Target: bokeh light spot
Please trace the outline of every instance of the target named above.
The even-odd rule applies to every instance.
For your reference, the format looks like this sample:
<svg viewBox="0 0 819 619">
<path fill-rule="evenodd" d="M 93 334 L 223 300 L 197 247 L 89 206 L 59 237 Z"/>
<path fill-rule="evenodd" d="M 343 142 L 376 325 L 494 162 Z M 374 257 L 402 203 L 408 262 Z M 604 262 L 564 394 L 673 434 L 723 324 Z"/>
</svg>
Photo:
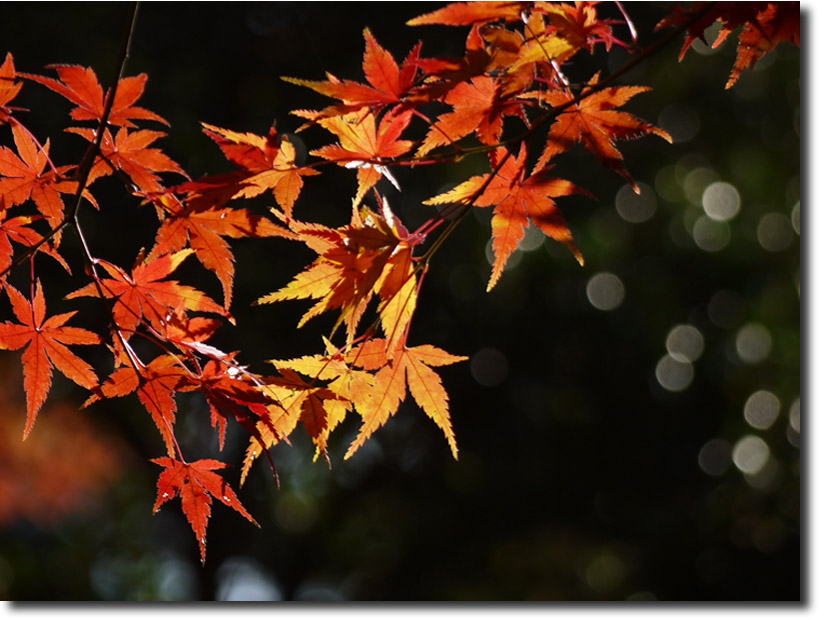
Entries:
<svg viewBox="0 0 819 619">
<path fill-rule="evenodd" d="M 736 188 L 729 183 L 719 181 L 710 184 L 705 188 L 702 198 L 702 204 L 706 214 L 712 219 L 716 221 L 727 221 L 736 216 L 740 209 L 740 196 Z"/>
<path fill-rule="evenodd" d="M 603 311 L 610 311 L 615 309 L 623 302 L 625 295 L 625 288 L 620 278 L 613 274 L 605 272 L 601 272 L 591 277 L 588 282 L 586 288 L 586 294 L 589 301 L 596 309 Z"/>
<path fill-rule="evenodd" d="M 470 370 L 475 381 L 479 384 L 485 387 L 493 387 L 499 385 L 504 382 L 508 374 L 508 362 L 505 355 L 499 350 L 492 348 L 484 348 L 473 355 L 470 360 Z"/>
<path fill-rule="evenodd" d="M 793 208 L 791 214 L 791 220 L 792 226 L 796 234 L 799 235 L 801 234 L 801 205 L 798 201 Z"/>
<path fill-rule="evenodd" d="M 744 417 L 748 424 L 757 429 L 767 429 L 774 423 L 780 411 L 781 405 L 779 400 L 775 394 L 765 390 L 761 390 L 752 394 L 746 401 L 744 408 Z"/>
<path fill-rule="evenodd" d="M 666 339 L 666 348 L 669 354 L 675 359 L 679 361 L 683 361 L 692 362 L 698 359 L 702 353 L 704 348 L 704 339 L 699 330 L 690 325 L 676 325 L 669 333 Z"/>
<path fill-rule="evenodd" d="M 731 237 L 731 233 L 730 226 L 726 223 L 721 221 L 717 221 L 705 215 L 697 219 L 693 227 L 692 234 L 695 242 L 700 249 L 710 252 L 716 252 L 722 250 L 729 244 Z"/>
<path fill-rule="evenodd" d="M 766 250 L 772 252 L 780 252 L 786 250 L 790 245 L 793 239 L 793 226 L 789 218 L 783 214 L 778 212 L 769 212 L 761 218 L 757 227 L 757 238 L 760 245 Z"/>
<path fill-rule="evenodd" d="M 693 366 L 689 362 L 677 360 L 668 353 L 658 361 L 655 370 L 655 375 L 660 385 L 668 391 L 677 392 L 685 390 L 692 382 L 694 374 Z"/>
<path fill-rule="evenodd" d="M 701 469 L 710 476 L 719 476 L 723 474 L 730 468 L 732 461 L 732 445 L 727 441 L 720 438 L 714 438 L 705 443 L 700 450 L 698 456 L 698 463 Z"/>
<path fill-rule="evenodd" d="M 761 471 L 767 462 L 770 456 L 770 450 L 766 442 L 762 439 L 754 435 L 747 435 L 735 443 L 732 453 L 732 459 L 736 467 L 744 473 L 751 475 L 755 474 Z"/>
<path fill-rule="evenodd" d="M 640 194 L 636 194 L 631 185 L 623 185 L 616 195 L 615 202 L 616 209 L 621 218 L 630 223 L 641 223 L 649 220 L 655 214 L 657 207 L 657 198 L 653 189 L 648 185 L 644 183 L 637 183 L 640 190 Z"/>
<path fill-rule="evenodd" d="M 792 404 L 789 410 L 789 424 L 791 428 L 798 433 L 800 432 L 800 425 L 801 407 L 800 398 L 796 398 Z"/>
<path fill-rule="evenodd" d="M 772 345 L 772 339 L 770 333 L 766 327 L 757 323 L 749 323 L 742 327 L 737 334 L 735 343 L 737 353 L 741 360 L 746 363 L 753 364 L 758 363 L 767 358 L 770 353 Z"/>
<path fill-rule="evenodd" d="M 686 199 L 693 205 L 700 205 L 704 190 L 711 184 L 719 180 L 719 175 L 710 167 L 701 166 L 693 169 L 686 173 L 682 184 Z"/>
</svg>

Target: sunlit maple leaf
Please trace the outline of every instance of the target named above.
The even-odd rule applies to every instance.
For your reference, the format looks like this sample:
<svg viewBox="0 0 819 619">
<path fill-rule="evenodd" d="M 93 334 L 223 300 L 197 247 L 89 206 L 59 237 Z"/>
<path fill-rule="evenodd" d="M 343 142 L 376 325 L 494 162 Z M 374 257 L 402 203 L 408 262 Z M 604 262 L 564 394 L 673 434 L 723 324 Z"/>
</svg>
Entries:
<svg viewBox="0 0 819 619">
<path fill-rule="evenodd" d="M 345 455 L 345 460 L 353 455 L 373 433 L 395 414 L 400 404 L 406 397 L 407 387 L 418 405 L 443 431 L 453 455 L 457 460 L 457 447 L 449 415 L 448 396 L 438 375 L 431 367 L 443 366 L 466 360 L 467 357 L 452 355 L 432 345 L 398 348 L 392 358 L 387 355 L 387 341 L 383 339 L 373 339 L 346 353 L 349 364 L 367 369 L 378 369 L 369 398 L 356 409 L 364 420 L 359 433 Z"/>
<path fill-rule="evenodd" d="M 596 44 L 604 44 L 606 51 L 610 51 L 612 45 L 616 44 L 626 47 L 627 45 L 614 36 L 611 26 L 620 22 L 612 19 L 599 19 L 596 7 L 597 2 L 553 3 L 536 3 L 533 10 L 541 13 L 548 18 L 549 25 L 569 44 L 576 49 L 585 48 L 592 53 Z"/>
<path fill-rule="evenodd" d="M 202 564 L 205 564 L 206 546 L 206 531 L 211 512 L 212 497 L 238 512 L 257 527 L 256 522 L 246 510 L 233 490 L 219 474 L 212 472 L 228 467 L 223 463 L 209 458 L 189 463 L 166 457 L 150 460 L 164 468 L 158 479 L 157 488 L 157 497 L 153 510 L 155 514 L 164 503 L 178 496 L 181 496 L 182 508 L 198 540 Z"/>
<path fill-rule="evenodd" d="M 172 253 L 190 246 L 203 266 L 216 274 L 222 285 L 226 309 L 231 306 L 234 274 L 234 257 L 229 245 L 222 237 L 239 238 L 258 238 L 276 236 L 295 239 L 294 233 L 274 224 L 267 218 L 252 214 L 245 209 L 205 207 L 184 203 L 175 196 L 168 194 L 156 196 L 153 201 L 162 216 L 162 223 L 156 235 L 156 242 L 147 258 L 148 262 L 160 255 Z"/>
<path fill-rule="evenodd" d="M 328 72 L 326 81 L 314 81 L 283 76 L 284 81 L 310 88 L 324 95 L 342 100 L 344 105 L 330 106 L 321 112 L 320 117 L 334 116 L 357 110 L 362 107 L 371 107 L 377 112 L 386 105 L 406 102 L 416 78 L 418 67 L 416 62 L 419 57 L 421 44 L 417 44 L 410 52 L 400 68 L 391 53 L 380 45 L 370 31 L 364 28 L 365 49 L 363 63 L 364 72 L 369 85 L 363 84 L 349 80 L 340 80 Z"/>
<path fill-rule="evenodd" d="M 13 109 L 7 105 L 16 97 L 22 87 L 22 83 L 15 81 L 16 76 L 12 54 L 8 52 L 2 65 L 0 65 L 0 124 L 8 122 L 12 115 Z"/>
<path fill-rule="evenodd" d="M 0 146 L 0 192 L 4 197 L 7 207 L 22 204 L 32 198 L 38 209 L 45 217 L 53 229 L 62 221 L 65 207 L 60 194 L 73 194 L 77 189 L 77 182 L 64 180 L 56 175 L 53 169 L 46 170 L 48 162 L 49 140 L 41 149 L 21 126 L 14 124 L 12 130 L 15 143 L 19 156 L 7 147 Z M 66 167 L 58 171 L 64 175 L 70 168 Z"/>
<path fill-rule="evenodd" d="M 321 255 L 282 289 L 259 298 L 256 303 L 262 304 L 295 299 L 314 299 L 318 301 L 302 318 L 299 327 L 315 316 L 334 309 L 342 309 L 336 326 L 343 322 L 347 328 L 348 339 L 352 340 L 358 321 L 374 293 L 379 293 L 385 267 L 392 260 L 404 259 L 397 247 L 410 242 L 405 230 L 386 204 L 382 202 L 382 213 L 389 213 L 386 217 L 367 208 L 355 209 L 351 224 L 338 229 L 293 223 L 293 229 L 307 245 Z"/>
<path fill-rule="evenodd" d="M 670 143 L 673 139 L 667 132 L 616 108 L 621 107 L 637 94 L 648 91 L 649 87 L 629 86 L 605 88 L 584 98 L 578 103 L 570 106 L 558 115 L 549 132 L 547 145 L 535 167 L 538 172 L 552 157 L 567 150 L 578 141 L 602 163 L 624 177 L 639 194 L 637 185 L 623 164 L 623 157 L 614 144 L 615 140 L 632 139 L 651 133 L 661 137 Z M 551 106 L 556 107 L 567 104 L 576 98 L 570 90 L 553 90 L 542 94 L 542 98 Z M 586 89 L 596 86 L 599 77 L 597 73 L 590 82 Z"/>
<path fill-rule="evenodd" d="M 514 98 L 515 92 L 508 90 L 503 80 L 487 76 L 477 76 L 452 88 L 444 98 L 444 102 L 452 106 L 454 111 L 441 114 L 430 128 L 422 144 L 417 150 L 416 157 L 421 157 L 431 150 L 439 146 L 452 144 L 463 137 L 474 132 L 480 141 L 485 144 L 496 144 L 500 140 L 505 116 L 517 116 L 526 122 L 526 117 L 521 103 Z"/>
<path fill-rule="evenodd" d="M 491 290 L 497 282 L 509 257 L 523 238 L 530 221 L 548 236 L 567 245 L 582 265 L 583 261 L 562 215 L 555 205 L 553 198 L 567 196 L 574 193 L 589 194 L 568 181 L 548 176 L 548 167 L 530 175 L 526 173 L 527 150 L 524 142 L 517 158 L 510 156 L 503 147 L 492 152 L 491 159 L 494 168 L 504 161 L 496 173 L 473 177 L 450 191 L 425 201 L 424 204 L 434 205 L 461 202 L 480 207 L 494 206 L 492 222 L 492 240 L 495 257 L 487 290 Z"/>
<path fill-rule="evenodd" d="M 288 217 L 292 216 L 294 204 L 300 193 L 303 186 L 303 177 L 320 174 L 316 169 L 296 165 L 297 154 L 294 144 L 285 136 L 279 137 L 274 126 L 265 137 L 250 133 L 241 133 L 202 123 L 204 133 L 216 142 L 227 158 L 242 169 L 238 172 L 204 179 L 198 184 L 207 192 L 215 189 L 225 191 L 225 198 L 251 198 L 271 189 L 276 200 Z M 197 183 L 191 187 L 197 190 Z"/>
<path fill-rule="evenodd" d="M 789 42 L 799 46 L 800 42 L 800 8 L 798 2 L 769 3 L 765 10 L 758 13 L 754 19 L 748 21 L 739 37 L 736 61 L 725 87 L 727 89 L 734 85 L 743 71 L 750 69 L 763 57 L 780 43 Z M 725 37 L 721 33 L 714 42 L 713 46 L 717 48 Z"/>
<path fill-rule="evenodd" d="M 29 225 L 42 218 L 38 215 L 7 218 L 7 210 L 3 208 L 4 200 L 0 194 L 0 279 L 11 265 L 13 253 L 10 241 L 30 247 L 42 241 L 43 237 Z M 38 250 L 50 256 L 59 262 L 70 275 L 70 269 L 61 254 L 48 243 L 43 243 Z"/>
<path fill-rule="evenodd" d="M 158 192 L 163 189 L 158 172 L 174 172 L 187 178 L 187 175 L 179 165 L 158 148 L 149 148 L 151 144 L 167 134 L 162 132 L 147 130 L 139 130 L 129 133 L 127 128 L 123 127 L 118 130 L 116 137 L 112 137 L 110 131 L 106 129 L 100 147 L 101 152 L 95 161 L 90 172 L 88 182 L 90 184 L 101 177 L 113 174 L 119 171 L 129 176 L 134 184 L 144 193 Z M 95 141 L 95 130 L 69 127 L 67 131 L 80 135 L 90 142 Z"/>
<path fill-rule="evenodd" d="M 407 25 L 413 26 L 434 24 L 439 25 L 461 26 L 485 23 L 503 20 L 510 23 L 520 21 L 522 13 L 533 3 L 524 2 L 487 1 L 485 2 L 455 2 L 435 11 L 419 16 L 407 21 Z"/>
<path fill-rule="evenodd" d="M 19 323 L 0 323 L 0 348 L 15 350 L 27 346 L 22 358 L 27 406 L 27 421 L 23 437 L 27 437 L 33 426 L 37 415 L 47 396 L 52 384 L 52 365 L 68 378 L 86 389 L 93 389 L 99 380 L 90 365 L 75 355 L 67 346 L 97 344 L 102 343 L 98 334 L 79 328 L 64 325 L 76 312 L 59 314 L 46 319 L 46 304 L 42 287 L 38 279 L 32 303 L 11 285 L 4 285 Z"/>
<path fill-rule="evenodd" d="M 257 420 L 267 416 L 267 406 L 270 402 L 270 397 L 261 390 L 257 384 L 242 379 L 246 376 L 238 371 L 235 365 L 223 362 L 231 360 L 227 355 L 219 359 L 211 359 L 198 374 L 189 378 L 186 384 L 179 391 L 197 391 L 204 394 L 210 410 L 212 426 L 218 429 L 220 449 L 224 446 L 226 428 L 228 420 L 233 418 L 247 431 L 252 435 L 258 435 L 256 428 Z"/>
<path fill-rule="evenodd" d="M 19 74 L 26 78 L 44 85 L 63 96 L 77 106 L 71 112 L 72 119 L 79 121 L 102 121 L 105 103 L 105 95 L 93 69 L 75 65 L 51 65 L 47 67 L 56 70 L 60 80 L 44 76 L 29 74 Z M 136 127 L 130 120 L 152 120 L 168 125 L 167 121 L 151 111 L 134 105 L 142 95 L 148 78 L 146 74 L 124 78 L 119 81 L 108 121 L 109 125 L 128 127 Z"/>
<path fill-rule="evenodd" d="M 215 313 L 230 318 L 230 314 L 222 307 L 200 291 L 189 286 L 182 285 L 175 281 L 162 281 L 177 268 L 186 257 L 193 253 L 193 249 L 185 249 L 180 251 L 163 255 L 153 260 L 136 265 L 130 275 L 117 266 L 103 260 L 98 260 L 98 264 L 106 270 L 111 277 L 99 281 L 104 296 L 116 300 L 111 311 L 117 326 L 125 336 L 134 331 L 143 318 L 161 333 L 164 324 L 177 308 L 183 307 L 188 310 Z M 93 282 L 73 292 L 65 297 L 70 299 L 79 297 L 99 295 L 97 285 Z"/>
<path fill-rule="evenodd" d="M 175 358 L 169 355 L 163 355 L 144 365 L 132 359 L 138 366 L 126 365 L 115 370 L 86 401 L 82 406 L 87 406 L 103 398 L 123 397 L 136 391 L 140 401 L 152 417 L 165 443 L 166 448 L 171 455 L 175 453 L 173 430 L 177 408 L 175 394 L 186 381 L 187 375 Z"/>
<path fill-rule="evenodd" d="M 360 203 L 367 191 L 372 188 L 384 175 L 399 189 L 398 183 L 387 167 L 392 159 L 407 153 L 414 146 L 412 141 L 398 139 L 412 118 L 412 111 L 384 115 L 376 127 L 376 120 L 372 111 L 367 108 L 344 115 L 320 119 L 319 124 L 339 137 L 339 144 L 326 146 L 310 152 L 311 154 L 333 161 L 344 167 L 358 169 L 358 188 L 354 201 L 354 207 Z"/>
</svg>

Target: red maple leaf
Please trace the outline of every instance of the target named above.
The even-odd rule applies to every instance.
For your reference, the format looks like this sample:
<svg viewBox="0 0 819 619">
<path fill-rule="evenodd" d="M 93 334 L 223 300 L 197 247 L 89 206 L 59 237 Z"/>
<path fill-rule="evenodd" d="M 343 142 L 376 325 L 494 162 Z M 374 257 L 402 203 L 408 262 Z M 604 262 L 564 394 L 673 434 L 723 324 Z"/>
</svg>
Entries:
<svg viewBox="0 0 819 619">
<path fill-rule="evenodd" d="M 288 77 L 281 78 L 290 83 L 308 87 L 320 93 L 343 101 L 344 105 L 328 107 L 318 115 L 324 117 L 339 115 L 365 107 L 372 107 L 377 113 L 383 106 L 406 102 L 416 78 L 418 68 L 417 61 L 420 55 L 421 43 L 416 44 L 400 67 L 391 53 L 379 45 L 369 29 L 364 28 L 365 48 L 363 63 L 363 69 L 369 85 L 347 80 L 340 80 L 328 73 L 326 81 L 314 81 Z"/>
<path fill-rule="evenodd" d="M 122 397 L 136 391 L 139 399 L 151 415 L 161 435 L 170 454 L 175 454 L 173 428 L 177 408 L 175 398 L 175 394 L 185 382 L 187 375 L 175 358 L 168 355 L 161 355 L 145 366 L 132 357 L 130 363 L 136 362 L 137 366 L 127 365 L 117 369 L 95 390 L 95 394 L 88 398 L 82 407 L 86 407 L 102 398 Z"/>
<path fill-rule="evenodd" d="M 4 284 L 19 324 L 7 322 L 0 324 L 0 348 L 15 350 L 27 346 L 22 356 L 27 407 L 27 421 L 23 437 L 27 438 L 52 385 L 52 365 L 68 378 L 86 389 L 93 389 L 98 383 L 97 377 L 90 365 L 75 355 L 67 346 L 97 344 L 102 342 L 97 334 L 81 328 L 66 326 L 66 322 L 75 315 L 76 311 L 56 315 L 46 319 L 46 304 L 41 284 L 38 279 L 33 302 L 28 300 L 12 286 Z"/>
<path fill-rule="evenodd" d="M 93 69 L 75 65 L 51 65 L 47 68 L 56 69 L 60 80 L 44 76 L 20 73 L 21 76 L 44 85 L 63 96 L 77 106 L 71 112 L 72 119 L 79 121 L 102 121 L 105 99 L 102 88 Z M 109 125 L 128 127 L 136 127 L 130 120 L 152 120 L 168 125 L 167 121 L 156 114 L 133 104 L 142 96 L 148 78 L 146 74 L 124 78 L 119 81 L 108 121 Z"/>
<path fill-rule="evenodd" d="M 43 237 L 29 225 L 42 218 L 38 215 L 26 216 L 20 216 L 7 219 L 7 211 L 4 207 L 3 195 L 0 195 L 0 278 L 2 278 L 11 266 L 13 253 L 10 240 L 28 247 L 35 245 L 41 241 Z M 69 266 L 58 252 L 50 244 L 45 243 L 38 249 L 58 261 L 69 274 L 71 273 Z"/>
<path fill-rule="evenodd" d="M 13 108 L 7 106 L 16 96 L 22 87 L 22 83 L 14 81 L 16 77 L 12 54 L 9 51 L 2 65 L 0 65 L 0 124 L 8 122 L 12 115 Z"/>
<path fill-rule="evenodd" d="M 310 167 L 301 167 L 296 164 L 297 153 L 294 144 L 284 136 L 280 139 L 274 126 L 265 137 L 250 133 L 241 133 L 202 123 L 204 133 L 216 142 L 227 158 L 243 170 L 206 179 L 182 188 L 195 190 L 203 190 L 206 197 L 216 191 L 222 200 L 254 197 L 271 189 L 276 200 L 288 217 L 292 216 L 293 206 L 303 187 L 303 177 L 320 174 Z"/>
<path fill-rule="evenodd" d="M 219 314 L 230 318 L 230 314 L 222 307 L 200 291 L 173 281 L 161 281 L 176 269 L 186 257 L 193 253 L 193 249 L 186 249 L 170 254 L 165 254 L 153 260 L 136 265 L 130 275 L 115 265 L 103 260 L 96 261 L 112 276 L 99 282 L 105 297 L 116 299 L 112 309 L 112 314 L 117 326 L 126 337 L 133 331 L 144 317 L 156 331 L 162 332 L 164 325 L 178 308 Z M 67 295 L 69 299 L 86 296 L 99 296 L 97 285 L 93 282 Z"/>
<path fill-rule="evenodd" d="M 167 500 L 180 496 L 183 510 L 198 540 L 202 564 L 205 562 L 206 548 L 206 531 L 211 512 L 212 496 L 238 512 L 255 525 L 259 526 L 242 505 L 238 497 L 233 490 L 221 476 L 213 471 L 226 468 L 227 464 L 211 459 L 204 459 L 189 463 L 166 457 L 150 460 L 165 468 L 158 478 L 157 489 L 157 497 L 153 510 L 155 514 Z"/>
<path fill-rule="evenodd" d="M 649 87 L 622 86 L 605 88 L 598 92 L 589 95 L 560 113 L 550 128 L 547 145 L 534 169 L 538 172 L 554 156 L 565 151 L 578 141 L 602 163 L 624 177 L 639 194 L 639 189 L 623 164 L 623 157 L 614 144 L 614 140 L 633 139 L 652 132 L 670 143 L 673 139 L 667 132 L 628 113 L 616 110 L 637 94 L 648 91 Z M 567 104 L 576 98 L 570 90 L 553 90 L 540 95 L 552 108 Z M 587 90 L 598 83 L 599 73 L 590 80 Z"/>
<path fill-rule="evenodd" d="M 229 245 L 222 237 L 239 238 L 249 237 L 256 238 L 276 236 L 288 238 L 297 238 L 294 234 L 272 223 L 269 219 L 249 213 L 246 209 L 203 207 L 184 203 L 171 194 L 161 194 L 152 199 L 162 216 L 162 223 L 156 235 L 156 243 L 147 258 L 148 262 L 160 255 L 172 253 L 190 246 L 203 266 L 216 274 L 222 284 L 225 309 L 231 306 L 234 272 L 234 257 Z"/>
<path fill-rule="evenodd" d="M 46 218 L 53 229 L 62 221 L 65 208 L 60 193 L 74 194 L 77 188 L 77 182 L 63 180 L 52 170 L 46 170 L 48 162 L 49 140 L 41 149 L 19 124 L 13 124 L 12 129 L 14 140 L 19 156 L 7 147 L 0 146 L 0 192 L 4 197 L 7 207 L 22 204 L 32 198 L 38 209 Z M 63 176 L 70 168 L 66 167 L 58 171 Z"/>
<path fill-rule="evenodd" d="M 492 225 L 493 248 L 495 259 L 487 290 L 491 290 L 497 282 L 509 257 L 519 244 L 530 221 L 548 236 L 567 245 L 582 265 L 583 261 L 562 215 L 555 205 L 553 198 L 566 196 L 575 193 L 590 194 L 566 180 L 547 176 L 548 168 L 527 176 L 526 171 L 527 152 L 524 142 L 517 158 L 513 157 L 502 147 L 491 153 L 493 168 L 505 161 L 494 175 L 487 174 L 473 177 L 450 191 L 425 201 L 429 205 L 460 202 L 469 203 L 479 207 L 494 206 Z"/>
<path fill-rule="evenodd" d="M 764 56 L 781 42 L 789 42 L 800 45 L 800 8 L 798 2 L 780 2 L 778 3 L 769 3 L 764 11 L 760 11 L 753 19 L 748 21 L 739 37 L 736 61 L 725 87 L 727 89 L 734 85 L 743 71 L 751 68 Z M 714 42 L 713 47 L 718 47 L 728 34 L 720 34 Z"/>
<path fill-rule="evenodd" d="M 160 192 L 164 189 L 156 172 L 173 172 L 188 177 L 179 165 L 158 148 L 148 148 L 157 139 L 166 135 L 162 132 L 147 130 L 139 130 L 129 133 L 127 128 L 121 127 L 114 139 L 107 128 L 100 146 L 101 153 L 96 159 L 91 169 L 88 180 L 89 185 L 97 179 L 120 171 L 128 175 L 136 186 L 144 193 Z M 66 130 L 80 135 L 90 142 L 95 141 L 95 131 L 90 129 L 76 128 L 69 128 Z"/>
</svg>

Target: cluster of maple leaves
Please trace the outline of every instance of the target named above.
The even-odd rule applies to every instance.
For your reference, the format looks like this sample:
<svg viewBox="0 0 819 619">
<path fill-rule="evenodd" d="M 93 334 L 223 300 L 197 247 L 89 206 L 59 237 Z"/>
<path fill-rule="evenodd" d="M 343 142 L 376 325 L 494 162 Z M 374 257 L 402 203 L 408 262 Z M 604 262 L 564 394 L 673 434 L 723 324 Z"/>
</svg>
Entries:
<svg viewBox="0 0 819 619">
<path fill-rule="evenodd" d="M 22 352 L 27 414 L 24 436 L 28 436 L 50 389 L 53 368 L 92 393 L 85 404 L 135 393 L 157 426 L 167 454 L 152 461 L 162 467 L 154 510 L 178 495 L 205 558 L 206 531 L 213 497 L 254 521 L 218 471 L 228 465 L 215 459 L 185 460 L 176 439 L 177 392 L 200 392 L 207 401 L 222 446 L 228 422 L 238 422 L 250 436 L 240 480 L 243 484 L 254 461 L 301 425 L 315 444 L 316 456 L 328 458 L 329 435 L 354 411 L 363 422 L 345 457 L 349 457 L 398 410 L 408 393 L 443 432 L 454 457 L 458 455 L 446 391 L 435 368 L 466 360 L 429 344 L 408 345 L 408 334 L 430 258 L 471 208 L 490 208 L 494 259 L 487 289 L 494 287 L 530 224 L 567 246 L 582 264 L 582 257 L 554 200 L 587 191 L 552 173 L 562 154 L 578 143 L 636 188 L 615 142 L 651 133 L 670 141 L 668 133 L 619 109 L 647 87 L 610 85 L 618 75 L 570 80 L 566 74 L 574 56 L 620 46 L 641 58 L 625 11 L 616 19 L 601 19 L 595 2 L 486 2 L 452 4 L 409 21 L 410 25 L 468 26 L 463 58 L 424 58 L 419 42 L 400 63 L 365 29 L 364 83 L 327 75 L 324 81 L 283 78 L 336 100 L 323 110 L 295 110 L 293 114 L 329 133 L 333 142 L 310 151 L 312 159 L 300 163 L 294 144 L 274 129 L 263 136 L 202 124 L 232 166 L 232 171 L 195 180 L 155 144 L 168 122 L 138 104 L 148 76 L 124 77 L 106 91 L 91 68 L 63 65 L 49 67 L 57 77 L 17 72 L 10 52 L 0 67 L 0 125 L 8 125 L 14 146 L 0 146 L 0 282 L 15 319 L 0 323 L 0 347 Z M 271 363 L 276 374 L 255 374 L 208 341 L 223 321 L 236 322 L 230 312 L 235 266 L 228 239 L 278 237 L 305 244 L 317 257 L 285 286 L 258 299 L 259 305 L 286 300 L 312 300 L 300 324 L 328 311 L 339 313 L 320 353 Z M 742 25 L 737 61 L 727 85 L 782 40 L 799 43 L 798 3 L 717 3 L 676 8 L 658 27 L 687 32 L 681 56 L 717 19 L 723 24 L 715 46 Z M 126 269 L 95 255 L 83 236 L 76 214 L 86 204 L 103 209 L 91 193 L 96 180 L 115 175 L 137 202 L 154 206 L 159 223 L 152 247 Z M 455 160 L 468 154 L 487 158 L 489 170 L 423 202 L 441 208 L 414 232 L 405 227 L 376 188 L 382 177 L 399 187 L 390 168 Z M 50 141 L 41 142 L 26 128 L 13 101 L 26 82 L 46 87 L 70 101 L 72 125 L 64 130 L 90 143 L 81 162 L 58 167 L 50 158 Z M 98 297 L 110 313 L 110 327 L 97 333 L 67 324 L 78 311 L 50 315 L 34 264 L 41 254 L 57 261 L 70 275 L 80 263 L 87 282 L 65 298 Z M 348 224 L 336 228 L 302 220 L 310 205 L 295 207 L 305 181 L 330 163 L 355 171 L 357 183 Z M 220 280 L 223 302 L 170 278 L 182 262 L 193 256 Z M 102 379 L 70 346 L 107 345 L 114 368 Z M 30 290 L 20 291 L 7 281 L 9 271 L 25 262 L 31 266 Z M 271 202 L 269 218 L 253 214 L 240 201 L 262 195 Z M 69 256 L 60 243 L 68 226 L 79 236 L 82 256 Z M 131 343 L 136 337 L 154 343 L 154 357 L 138 356 Z M 545 148 L 532 153 L 530 137 L 545 132 Z"/>
</svg>

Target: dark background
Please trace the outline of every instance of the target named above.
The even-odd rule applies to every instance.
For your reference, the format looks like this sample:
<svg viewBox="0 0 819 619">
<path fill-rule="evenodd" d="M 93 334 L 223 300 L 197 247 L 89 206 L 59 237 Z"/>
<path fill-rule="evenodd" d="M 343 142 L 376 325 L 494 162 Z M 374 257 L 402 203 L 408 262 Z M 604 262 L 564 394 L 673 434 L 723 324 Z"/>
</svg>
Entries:
<svg viewBox="0 0 819 619">
<path fill-rule="evenodd" d="M 47 519 L 22 507 L 0 522 L 0 596 L 15 600 L 175 600 L 224 599 L 348 600 L 799 600 L 801 595 L 800 512 L 800 50 L 782 45 L 728 91 L 723 89 L 735 57 L 737 33 L 716 53 L 693 50 L 678 64 L 681 37 L 621 80 L 653 87 L 626 108 L 678 137 L 674 146 L 652 136 L 620 145 L 628 168 L 657 206 L 648 220 L 633 224 L 619 214 L 629 203 L 623 180 L 577 148 L 560 158 L 556 172 L 595 194 L 558 201 L 587 263 L 581 268 L 564 247 L 547 240 L 526 253 L 487 295 L 488 212 L 467 218 L 436 256 L 423 290 L 409 343 L 430 343 L 472 360 L 442 369 L 461 455 L 455 462 L 440 431 L 409 402 L 348 462 L 342 458 L 359 425 L 351 418 L 331 437 L 332 470 L 317 461 L 302 430 L 273 453 L 282 482 L 278 490 L 265 463 L 257 464 L 239 495 L 262 529 L 217 504 L 208 530 L 207 565 L 200 567 L 195 539 L 176 501 L 151 516 L 158 468 L 147 460 L 163 455 L 161 439 L 135 397 L 101 403 L 81 413 L 119 457 L 116 472 Z M 400 60 L 420 38 L 425 56 L 462 55 L 466 28 L 406 27 L 405 20 L 438 7 L 438 3 L 227 3 L 142 4 L 126 74 L 150 74 L 142 104 L 166 118 L 173 127 L 159 145 L 193 176 L 228 170 L 217 148 L 200 132 L 199 121 L 244 132 L 294 131 L 301 123 L 289 110 L 324 107 L 330 100 L 278 79 L 283 75 L 322 80 L 325 72 L 361 81 L 364 26 Z M 306 304 L 249 307 L 252 300 L 285 284 L 313 255 L 283 240 L 268 239 L 232 242 L 238 263 L 233 309 L 239 327 L 225 326 L 215 343 L 261 373 L 266 359 L 314 354 L 335 317 L 294 328 Z M 105 85 L 111 83 L 128 4 L 2 3 L 0 53 L 12 51 L 18 71 L 46 73 L 50 62 L 91 65 Z M 156 228 L 156 218 L 109 179 L 95 185 L 102 212 L 83 212 L 82 221 L 96 255 L 128 267 Z M 487 168 L 481 157 L 437 169 L 396 170 L 403 192 L 383 186 L 397 215 L 413 230 L 432 212 L 419 202 Z M 16 103 L 32 111 L 20 117 L 40 139 L 50 136 L 57 163 L 75 161 L 83 140 L 64 133 L 69 105 L 47 89 L 28 83 Z M 246 436 L 233 426 L 220 456 L 201 401 L 180 396 L 178 431 L 186 454 L 236 464 L 225 476 L 236 487 Z M 295 210 L 300 219 L 337 225 L 347 222 L 355 183 L 352 171 L 330 169 L 309 180 Z M 668 391 L 656 376 L 670 330 L 681 324 L 695 327 L 705 346 L 692 363 L 671 366 L 694 374 L 686 389 Z M 61 301 L 61 296 L 86 283 L 80 266 L 70 280 L 45 258 L 36 266 L 49 294 L 49 312 L 98 311 L 91 300 Z M 741 209 L 729 222 L 716 224 L 703 213 L 702 194 L 716 180 L 731 184 L 741 197 Z M 20 367 L 13 353 L 4 353 L 4 381 L 18 404 L 0 407 L 15 446 L 24 423 Z M 601 271 L 617 275 L 625 291 L 622 303 L 608 312 L 591 305 L 586 286 Z M 752 427 L 744 416 L 747 400 L 760 389 L 774 394 L 780 411 L 768 428 Z M 626 4 L 645 46 L 657 38 L 651 28 L 666 11 L 660 3 Z M 621 50 L 572 63 L 571 77 L 586 80 L 597 68 L 610 73 L 629 59 Z M 190 259 L 176 275 L 221 300 L 219 282 Z M 86 395 L 58 377 L 50 401 L 62 397 L 77 406 Z M 73 469 L 73 459 L 51 451 L 42 474 Z M 14 448 L 34 450 L 50 419 L 47 405 L 30 439 Z M 309 150 L 330 142 L 326 131 L 311 129 L 299 134 Z M 749 474 L 744 457 L 769 450 L 763 467 Z M 86 355 L 105 376 L 106 358 Z M 260 214 L 270 199 L 253 204 Z"/>
</svg>

